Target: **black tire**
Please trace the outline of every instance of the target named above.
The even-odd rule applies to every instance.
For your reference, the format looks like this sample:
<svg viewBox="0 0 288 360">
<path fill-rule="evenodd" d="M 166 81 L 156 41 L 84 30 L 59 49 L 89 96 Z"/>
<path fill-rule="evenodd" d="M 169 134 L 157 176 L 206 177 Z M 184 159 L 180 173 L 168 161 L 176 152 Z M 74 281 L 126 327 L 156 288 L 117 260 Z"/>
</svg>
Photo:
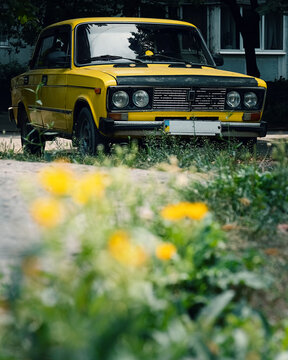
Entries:
<svg viewBox="0 0 288 360">
<path fill-rule="evenodd" d="M 257 144 L 257 137 L 248 137 L 246 138 L 238 138 L 238 140 L 241 144 L 242 146 L 247 148 L 247 150 L 252 151 L 250 150 L 254 150 L 254 148 Z"/>
<path fill-rule="evenodd" d="M 79 151 L 81 154 L 88 155 L 96 155 L 99 145 L 102 145 L 105 152 L 108 148 L 107 140 L 99 132 L 96 126 L 92 115 L 90 110 L 85 107 L 80 112 L 77 119 L 78 127 L 77 139 Z"/>
<path fill-rule="evenodd" d="M 26 110 L 21 110 L 20 115 L 20 127 L 21 139 L 21 143 L 23 150 L 24 153 L 29 154 L 40 156 L 43 154 L 45 147 L 45 140 L 44 136 L 41 136 L 41 135 L 37 129 L 32 126 L 29 122 L 28 117 L 25 111 Z"/>
</svg>

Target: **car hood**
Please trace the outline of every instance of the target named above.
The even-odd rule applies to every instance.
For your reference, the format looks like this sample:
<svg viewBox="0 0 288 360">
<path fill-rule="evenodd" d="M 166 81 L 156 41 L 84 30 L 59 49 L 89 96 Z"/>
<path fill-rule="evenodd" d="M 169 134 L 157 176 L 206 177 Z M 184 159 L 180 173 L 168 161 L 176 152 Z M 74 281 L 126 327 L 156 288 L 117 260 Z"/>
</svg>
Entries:
<svg viewBox="0 0 288 360">
<path fill-rule="evenodd" d="M 263 80 L 239 73 L 221 70 L 208 67 L 195 68 L 177 67 L 169 67 L 169 64 L 150 64 L 146 67 L 140 66 L 134 66 L 134 64 L 127 64 L 127 66 L 101 65 L 89 67 L 86 67 L 85 70 L 93 73 L 93 71 L 100 71 L 113 77 L 116 81 L 117 85 L 146 86 L 209 86 L 218 87 L 241 86 L 260 86 L 267 87 Z"/>
</svg>

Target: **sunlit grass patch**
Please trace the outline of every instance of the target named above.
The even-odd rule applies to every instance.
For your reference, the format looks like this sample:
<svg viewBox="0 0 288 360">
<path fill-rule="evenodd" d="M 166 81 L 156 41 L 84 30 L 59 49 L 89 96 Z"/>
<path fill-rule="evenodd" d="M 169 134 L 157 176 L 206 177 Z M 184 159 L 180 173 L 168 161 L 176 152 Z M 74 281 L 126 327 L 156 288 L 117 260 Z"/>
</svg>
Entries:
<svg viewBox="0 0 288 360">
<path fill-rule="evenodd" d="M 100 147 L 96 156 L 89 156 L 81 154 L 72 145 L 56 139 L 48 145 L 42 157 L 37 157 L 27 154 L 23 155 L 22 150 L 0 151 L 0 158 L 13 158 L 21 160 L 34 161 L 36 160 L 49 162 L 64 158 L 71 162 L 90 165 L 97 165 L 110 167 L 114 166 L 122 166 L 147 169 L 153 167 L 159 167 L 165 170 L 163 164 L 171 163 L 171 159 L 175 159 L 178 167 L 182 169 L 195 169 L 198 171 L 204 172 L 225 166 L 237 166 L 239 163 L 265 160 L 265 156 L 249 152 L 245 147 L 241 146 L 236 142 L 224 140 L 218 141 L 211 139 L 199 139 L 197 138 L 189 140 L 175 137 L 166 136 L 160 137 L 152 136 L 147 138 L 139 143 L 134 140 L 130 140 L 125 143 L 112 145 L 109 153 L 105 152 L 103 148 Z"/>
</svg>

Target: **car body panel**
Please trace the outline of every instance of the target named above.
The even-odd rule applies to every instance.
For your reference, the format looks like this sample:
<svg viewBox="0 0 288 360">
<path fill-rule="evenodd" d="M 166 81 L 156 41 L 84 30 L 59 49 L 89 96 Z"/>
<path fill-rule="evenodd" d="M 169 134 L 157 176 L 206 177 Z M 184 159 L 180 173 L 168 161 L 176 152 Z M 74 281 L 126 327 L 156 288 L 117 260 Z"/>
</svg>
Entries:
<svg viewBox="0 0 288 360">
<path fill-rule="evenodd" d="M 68 129 L 67 122 L 67 115 L 72 111 L 66 108 L 67 80 L 67 73 L 70 72 L 66 69 L 46 69 L 43 71 L 42 82 L 43 86 L 41 88 L 41 106 L 38 106 L 41 110 L 43 127 L 48 128 L 54 128 L 58 130 L 62 130 L 66 131 Z"/>
</svg>

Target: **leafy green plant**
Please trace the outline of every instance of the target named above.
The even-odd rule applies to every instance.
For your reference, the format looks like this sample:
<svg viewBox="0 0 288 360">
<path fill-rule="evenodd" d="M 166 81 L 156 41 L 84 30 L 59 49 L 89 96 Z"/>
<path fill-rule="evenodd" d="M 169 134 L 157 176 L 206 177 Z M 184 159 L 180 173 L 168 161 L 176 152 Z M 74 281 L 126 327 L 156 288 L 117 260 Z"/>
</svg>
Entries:
<svg viewBox="0 0 288 360">
<path fill-rule="evenodd" d="M 236 222 L 239 225 L 249 228 L 251 232 L 260 234 L 264 231 L 275 232 L 277 224 L 286 221 L 288 210 L 287 206 L 288 174 L 288 168 L 282 164 L 277 165 L 269 171 L 261 171 L 256 163 L 253 165 L 243 165 L 235 169 L 227 168 L 217 173 L 209 183 L 203 184 L 204 183 L 192 184 L 189 188 L 184 190 L 184 197 L 188 200 L 207 201 L 212 210 L 217 214 L 217 219 L 223 224 Z"/>
<path fill-rule="evenodd" d="M 0 359 L 61 359 L 68 356 L 70 360 L 91 359 L 229 359 L 275 359 L 284 347 L 287 332 L 285 326 L 274 330 L 260 315 L 247 305 L 247 295 L 267 286 L 259 261 L 259 254 L 254 253 L 241 257 L 231 254 L 225 235 L 205 204 L 201 202 L 181 202 L 177 191 L 168 191 L 162 186 L 155 191 L 155 183 L 139 184 L 130 181 L 128 173 L 119 167 L 115 175 L 94 171 L 80 176 L 59 163 L 40 171 L 36 184 L 30 182 L 30 196 L 37 187 L 30 205 L 31 216 L 43 229 L 42 242 L 22 257 L 21 267 L 14 271 L 11 281 L 2 286 L 0 301 Z"/>
</svg>

